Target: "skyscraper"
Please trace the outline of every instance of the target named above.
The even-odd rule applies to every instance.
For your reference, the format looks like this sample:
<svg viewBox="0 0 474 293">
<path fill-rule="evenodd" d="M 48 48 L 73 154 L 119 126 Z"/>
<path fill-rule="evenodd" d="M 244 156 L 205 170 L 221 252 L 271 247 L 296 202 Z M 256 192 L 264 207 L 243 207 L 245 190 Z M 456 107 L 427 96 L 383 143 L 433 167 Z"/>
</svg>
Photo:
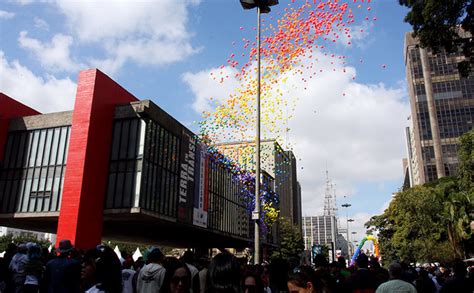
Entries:
<svg viewBox="0 0 474 293">
<path fill-rule="evenodd" d="M 274 190 L 279 196 L 280 201 L 279 206 L 281 216 L 287 219 L 294 225 L 301 225 L 300 220 L 302 216 L 301 205 L 301 190 L 299 186 L 298 188 L 296 159 L 292 151 L 285 151 L 276 140 L 270 139 L 261 140 L 261 169 L 267 172 L 270 176 L 274 178 Z M 247 170 L 255 170 L 254 156 L 255 150 L 255 143 L 252 141 L 243 141 L 241 142 L 231 142 L 218 144 L 218 148 L 224 155 L 233 159 L 243 168 Z"/>
<path fill-rule="evenodd" d="M 460 48 L 455 53 L 448 53 L 442 49 L 438 54 L 430 50 L 419 47 L 418 42 L 409 32 L 405 34 L 405 64 L 411 108 L 411 126 L 406 131 L 408 154 L 408 169 L 411 176 L 410 181 L 411 185 L 423 184 L 445 176 L 451 176 L 456 174 L 458 163 L 457 153 L 459 145 L 459 137 L 473 128 L 474 106 L 474 74 L 472 73 L 467 77 L 462 77 L 458 70 L 458 63 L 466 59 Z M 470 37 L 465 32 L 460 32 L 465 38 Z"/>
</svg>

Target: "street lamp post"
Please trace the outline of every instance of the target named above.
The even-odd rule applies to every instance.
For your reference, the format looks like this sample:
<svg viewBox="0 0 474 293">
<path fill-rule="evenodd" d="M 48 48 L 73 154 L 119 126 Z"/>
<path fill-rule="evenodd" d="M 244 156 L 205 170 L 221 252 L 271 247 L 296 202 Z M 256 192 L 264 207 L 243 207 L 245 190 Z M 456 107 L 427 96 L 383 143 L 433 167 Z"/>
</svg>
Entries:
<svg viewBox="0 0 474 293">
<path fill-rule="evenodd" d="M 354 236 L 358 233 L 356 231 L 352 231 L 351 234 L 353 235 L 352 238 L 353 239 L 356 237 Z M 354 246 L 351 247 L 354 248 Z M 350 241 L 349 240 L 349 242 L 350 242 Z"/>
<path fill-rule="evenodd" d="M 349 256 L 350 252 L 350 247 L 349 230 L 349 223 L 348 212 L 348 208 L 352 205 L 348 203 L 345 203 L 341 205 L 344 208 L 346 208 L 346 218 L 347 222 L 346 229 L 346 234 L 347 240 L 346 238 L 347 246 L 347 251 Z M 352 218 L 351 220 L 353 221 Z"/>
<path fill-rule="evenodd" d="M 350 222 L 354 222 L 354 219 L 347 219 L 347 233 L 349 238 L 349 224 Z M 350 239 L 348 239 L 348 243 L 350 243 Z"/>
<path fill-rule="evenodd" d="M 255 157 L 256 161 L 255 190 L 255 208 L 251 218 L 255 221 L 254 250 L 254 264 L 260 264 L 260 241 L 259 234 L 260 204 L 260 152 L 260 103 L 260 93 L 261 85 L 260 87 L 261 79 L 260 68 L 261 60 L 260 53 L 261 55 L 260 36 L 261 32 L 260 27 L 261 17 L 261 13 L 267 13 L 271 11 L 270 6 L 278 5 L 278 0 L 239 0 L 244 9 L 250 9 L 257 8 L 257 93 L 256 104 L 257 104 L 256 111 L 256 147 L 255 151 L 256 153 Z"/>
</svg>

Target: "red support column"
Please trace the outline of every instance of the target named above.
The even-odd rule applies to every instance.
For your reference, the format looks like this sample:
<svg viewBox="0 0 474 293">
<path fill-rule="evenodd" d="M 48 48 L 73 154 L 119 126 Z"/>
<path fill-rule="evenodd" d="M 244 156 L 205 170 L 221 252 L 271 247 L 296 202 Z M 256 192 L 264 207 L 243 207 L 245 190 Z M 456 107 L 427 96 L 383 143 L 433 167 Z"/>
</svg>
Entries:
<svg viewBox="0 0 474 293">
<path fill-rule="evenodd" d="M 2 163 L 4 154 L 7 137 L 9 124 L 9 120 L 13 118 L 21 117 L 40 114 L 39 112 L 19 102 L 0 92 L 0 161 Z"/>
<path fill-rule="evenodd" d="M 65 175 L 57 233 L 58 244 L 61 239 L 69 239 L 77 248 L 86 249 L 91 248 L 100 243 L 102 234 L 104 201 L 107 184 L 109 164 L 109 156 L 111 148 L 114 113 L 116 105 L 137 101 L 135 97 L 103 73 L 96 69 L 92 69 L 80 72 L 72 121 L 71 133 Z"/>
</svg>

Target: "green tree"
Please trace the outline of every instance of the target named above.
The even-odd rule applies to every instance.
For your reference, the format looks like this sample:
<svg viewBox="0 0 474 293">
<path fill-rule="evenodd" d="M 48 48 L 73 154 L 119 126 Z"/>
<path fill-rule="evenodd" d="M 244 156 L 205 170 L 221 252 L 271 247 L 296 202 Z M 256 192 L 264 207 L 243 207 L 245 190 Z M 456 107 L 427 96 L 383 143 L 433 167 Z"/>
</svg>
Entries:
<svg viewBox="0 0 474 293">
<path fill-rule="evenodd" d="M 393 225 L 394 225 L 393 221 L 389 217 L 389 208 L 381 215 L 373 216 L 366 224 L 367 227 L 371 227 L 371 231 L 378 231 L 377 236 L 381 253 L 383 253 L 382 258 L 382 262 L 387 265 L 393 262 L 399 260 L 395 249 L 392 244 L 391 240 L 395 231 Z"/>
<path fill-rule="evenodd" d="M 32 235 L 17 236 L 15 237 L 11 235 L 5 235 L 0 237 L 0 252 L 1 252 L 5 251 L 8 246 L 8 244 L 13 242 L 17 245 L 24 243 L 33 242 L 39 244 L 43 247 L 49 247 L 51 244 L 51 242 L 47 240 L 41 239 L 37 239 L 37 237 Z"/>
<path fill-rule="evenodd" d="M 304 244 L 300 229 L 296 226 L 292 225 L 290 221 L 286 218 L 280 217 L 278 221 L 279 226 L 280 242 L 280 246 L 272 252 L 271 257 L 273 258 L 277 257 L 286 259 L 295 258 L 299 258 L 301 253 L 304 249 Z"/>
<path fill-rule="evenodd" d="M 435 188 L 428 185 L 422 185 L 399 192 L 395 196 L 388 207 L 382 215 L 372 217 L 370 221 L 366 223 L 366 227 L 373 227 L 379 231 L 378 239 L 383 260 L 390 262 L 396 260 L 410 262 L 421 262 L 448 261 L 454 258 L 454 255 L 450 249 L 445 221 L 443 200 Z"/>
<path fill-rule="evenodd" d="M 460 146 L 458 154 L 459 162 L 457 177 L 459 188 L 459 193 L 451 202 L 449 209 L 449 213 L 453 218 L 458 220 L 453 225 L 453 229 L 455 229 L 460 236 L 462 246 L 465 253 L 474 253 L 474 232 L 472 227 L 474 227 L 474 128 L 472 130 L 462 135 L 460 139 Z"/>
<path fill-rule="evenodd" d="M 438 261 L 443 262 L 451 261 L 455 258 L 464 258 L 469 252 L 469 248 L 474 247 L 473 232 L 470 227 L 474 217 L 474 185 L 473 181 L 474 171 L 474 129 L 462 136 L 460 141 L 458 177 L 445 177 L 433 182 L 411 188 L 398 192 L 382 215 L 373 216 L 365 225 L 377 231 L 383 259 L 388 261 L 401 260 L 412 262 Z"/>
<path fill-rule="evenodd" d="M 458 67 L 460 72 L 463 76 L 467 76 L 471 70 L 472 65 L 474 61 L 473 54 L 473 41 L 469 39 L 462 40 L 457 30 L 460 26 L 465 31 L 469 33 L 474 32 L 474 23 L 473 19 L 474 11 L 474 2 L 470 0 L 399 0 L 400 5 L 406 6 L 410 9 L 405 18 L 405 22 L 411 24 L 414 32 L 413 36 L 419 38 L 421 46 L 431 48 L 435 53 L 444 48 L 448 52 L 458 51 L 458 45 L 461 45 L 463 52 L 469 61 L 460 62 Z"/>
<path fill-rule="evenodd" d="M 474 192 L 474 129 L 471 130 L 460 137 L 460 146 L 458 154 L 459 160 L 459 164 L 457 176 L 462 192 L 468 193 L 472 195 Z"/>
<path fill-rule="evenodd" d="M 102 243 L 110 246 L 113 250 L 117 245 L 124 258 L 125 256 L 126 255 L 133 255 L 137 248 L 139 248 L 142 254 L 153 245 L 149 245 L 141 243 L 135 243 L 123 242 L 111 240 L 106 240 Z M 155 246 L 160 248 L 161 251 L 166 255 L 170 253 L 174 249 L 171 247 L 156 244 Z"/>
</svg>

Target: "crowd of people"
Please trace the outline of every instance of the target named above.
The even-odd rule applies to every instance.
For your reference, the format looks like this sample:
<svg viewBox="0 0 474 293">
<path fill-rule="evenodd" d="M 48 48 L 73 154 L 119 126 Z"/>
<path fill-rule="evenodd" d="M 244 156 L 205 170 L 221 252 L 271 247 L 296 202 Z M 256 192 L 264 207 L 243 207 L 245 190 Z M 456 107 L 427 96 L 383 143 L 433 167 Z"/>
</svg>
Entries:
<svg viewBox="0 0 474 293">
<path fill-rule="evenodd" d="M 78 292 L 96 293 L 100 292 L 121 293 L 262 293 L 273 293 L 288 292 L 292 293 L 369 292 L 383 293 L 388 292 L 437 292 L 470 293 L 474 292 L 474 271 L 467 269 L 465 263 L 461 261 L 453 263 L 452 270 L 439 266 L 412 267 L 398 263 L 393 263 L 386 269 L 381 267 L 377 259 L 360 254 L 354 266 L 347 266 L 344 257 L 331 264 L 322 256 L 315 257 L 314 264 L 293 267 L 286 260 L 278 259 L 264 265 L 249 265 L 244 261 L 227 252 L 219 253 L 211 259 L 203 257 L 196 258 L 192 251 L 187 251 L 179 258 L 165 256 L 159 248 L 150 248 L 144 256 L 134 260 L 130 255 L 121 260 L 109 246 L 101 245 L 87 251 L 76 251 L 69 240 L 62 240 L 53 253 L 35 243 L 16 245 L 12 243 L 0 260 L 0 292 L 16 293 L 29 292 L 73 293 Z"/>
</svg>

